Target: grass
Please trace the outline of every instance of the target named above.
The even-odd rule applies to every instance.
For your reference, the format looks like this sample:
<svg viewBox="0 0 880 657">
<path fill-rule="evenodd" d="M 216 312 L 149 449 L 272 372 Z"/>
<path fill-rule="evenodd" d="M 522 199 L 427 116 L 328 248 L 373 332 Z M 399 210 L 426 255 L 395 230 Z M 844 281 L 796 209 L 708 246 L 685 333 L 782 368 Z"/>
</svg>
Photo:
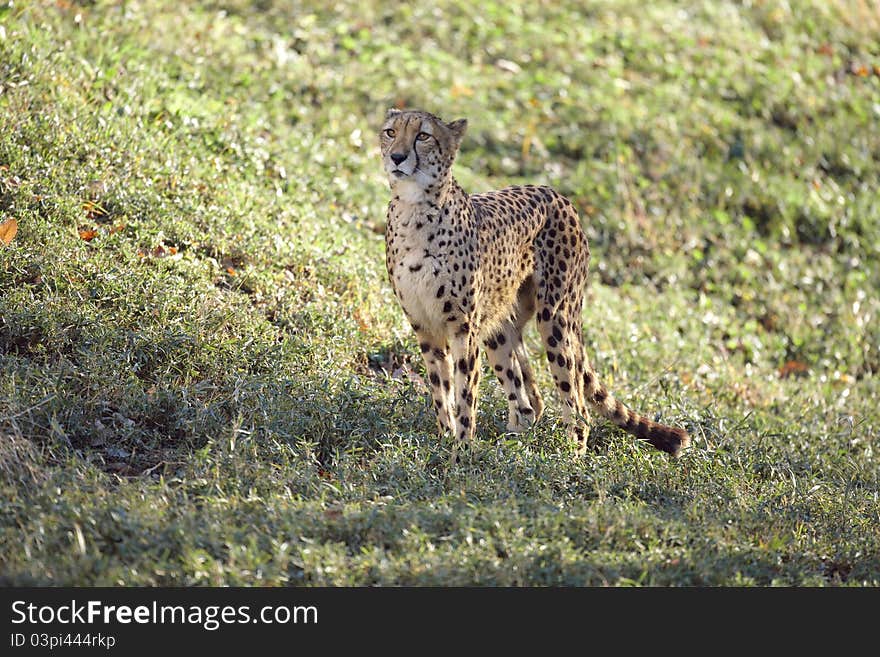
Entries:
<svg viewBox="0 0 880 657">
<path fill-rule="evenodd" d="M 44 2 L 0 4 L 0 222 L 16 220 L 19 234 L 0 253 L 0 578 L 6 585 L 879 585 L 880 581 L 880 389 L 880 8 L 869 0 L 788 2 L 628 2 L 382 3 L 172 2 Z M 690 428 L 695 445 L 677 462 L 642 446 L 604 421 L 595 426 L 596 450 L 579 459 L 565 439 L 546 366 L 539 367 L 548 413 L 533 431 L 514 440 L 504 435 L 505 401 L 487 372 L 482 384 L 477 447 L 468 461 L 447 468 L 450 446 L 437 440 L 416 344 L 386 280 L 382 231 L 387 192 L 374 138 L 387 106 L 415 106 L 471 122 L 455 174 L 473 192 L 524 181 L 553 185 L 576 203 L 591 241 L 594 261 L 583 327 L 600 375 L 632 407 Z M 536 358 L 542 358 L 534 330 L 526 337 Z"/>
</svg>

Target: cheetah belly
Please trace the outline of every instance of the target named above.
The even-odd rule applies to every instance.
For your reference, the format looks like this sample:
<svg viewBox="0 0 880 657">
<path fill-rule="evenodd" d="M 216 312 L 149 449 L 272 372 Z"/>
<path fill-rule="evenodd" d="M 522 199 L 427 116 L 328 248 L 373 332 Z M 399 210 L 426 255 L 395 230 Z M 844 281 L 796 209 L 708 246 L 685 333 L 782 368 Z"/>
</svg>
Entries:
<svg viewBox="0 0 880 657">
<path fill-rule="evenodd" d="M 411 322 L 419 325 L 432 334 L 438 336 L 442 335 L 444 330 L 443 301 L 437 297 L 437 292 L 442 283 L 439 279 L 439 272 L 430 260 L 421 252 L 411 252 L 402 257 L 396 265 L 393 276 L 397 293 L 404 310 Z"/>
</svg>

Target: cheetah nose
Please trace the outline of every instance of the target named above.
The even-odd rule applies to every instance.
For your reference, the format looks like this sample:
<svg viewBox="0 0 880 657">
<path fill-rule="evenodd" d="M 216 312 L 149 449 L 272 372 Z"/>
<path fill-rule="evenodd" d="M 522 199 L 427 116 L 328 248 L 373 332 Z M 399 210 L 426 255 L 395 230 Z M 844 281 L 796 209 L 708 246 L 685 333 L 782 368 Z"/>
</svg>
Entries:
<svg viewBox="0 0 880 657">
<path fill-rule="evenodd" d="M 390 157 L 394 164 L 398 165 L 404 161 L 407 157 L 407 154 L 401 153 L 391 153 Z"/>
</svg>

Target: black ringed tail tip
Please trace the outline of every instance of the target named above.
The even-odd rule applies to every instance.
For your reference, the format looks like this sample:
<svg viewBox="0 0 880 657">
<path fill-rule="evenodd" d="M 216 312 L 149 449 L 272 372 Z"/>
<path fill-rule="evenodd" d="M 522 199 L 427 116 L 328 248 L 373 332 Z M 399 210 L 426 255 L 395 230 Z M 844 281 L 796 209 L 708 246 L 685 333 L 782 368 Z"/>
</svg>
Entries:
<svg viewBox="0 0 880 657">
<path fill-rule="evenodd" d="M 690 439 L 689 435 L 685 430 L 661 425 L 657 425 L 648 437 L 648 442 L 658 449 L 666 452 L 675 458 L 679 457 L 682 451 L 690 446 Z"/>
</svg>

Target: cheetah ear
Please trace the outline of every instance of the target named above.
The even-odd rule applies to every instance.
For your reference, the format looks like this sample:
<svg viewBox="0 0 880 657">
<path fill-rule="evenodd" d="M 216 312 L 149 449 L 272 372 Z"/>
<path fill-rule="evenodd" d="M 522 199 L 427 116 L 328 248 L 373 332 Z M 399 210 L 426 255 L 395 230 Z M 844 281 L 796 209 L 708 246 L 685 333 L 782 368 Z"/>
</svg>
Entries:
<svg viewBox="0 0 880 657">
<path fill-rule="evenodd" d="M 403 112 L 402 111 L 396 108 L 390 108 L 386 111 L 385 118 L 386 121 L 397 115 L 401 114 Z"/>
<path fill-rule="evenodd" d="M 452 133 L 458 142 L 461 141 L 466 131 L 468 122 L 467 123 L 467 119 L 459 119 L 445 125 Z"/>
</svg>

